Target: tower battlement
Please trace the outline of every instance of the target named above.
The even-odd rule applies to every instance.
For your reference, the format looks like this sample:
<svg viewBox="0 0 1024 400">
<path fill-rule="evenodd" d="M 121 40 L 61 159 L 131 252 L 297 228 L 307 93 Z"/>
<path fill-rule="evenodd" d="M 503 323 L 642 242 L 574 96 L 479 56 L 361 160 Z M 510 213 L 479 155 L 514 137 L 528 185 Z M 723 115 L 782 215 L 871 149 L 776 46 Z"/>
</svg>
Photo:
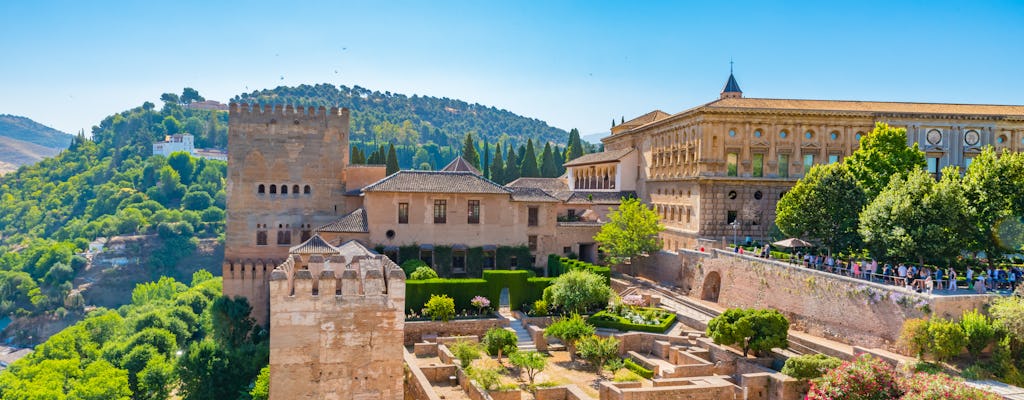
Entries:
<svg viewBox="0 0 1024 400">
<path fill-rule="evenodd" d="M 357 299 L 363 301 L 373 298 L 385 300 L 390 304 L 403 306 L 405 297 L 405 275 L 403 270 L 386 257 L 380 255 L 372 256 L 356 256 L 349 259 L 341 255 L 328 256 L 311 255 L 305 263 L 301 256 L 292 255 L 271 272 L 269 279 L 271 299 L 286 298 L 291 300 L 312 299 L 343 301 Z"/>
<path fill-rule="evenodd" d="M 298 117 L 311 117 L 322 116 L 329 117 L 333 116 L 344 117 L 348 117 L 349 113 L 349 109 L 335 107 L 327 108 L 323 106 L 299 106 L 275 104 L 245 103 L 231 103 L 229 106 L 229 117 L 241 116 L 241 117 L 254 115 L 263 116 Z"/>
</svg>

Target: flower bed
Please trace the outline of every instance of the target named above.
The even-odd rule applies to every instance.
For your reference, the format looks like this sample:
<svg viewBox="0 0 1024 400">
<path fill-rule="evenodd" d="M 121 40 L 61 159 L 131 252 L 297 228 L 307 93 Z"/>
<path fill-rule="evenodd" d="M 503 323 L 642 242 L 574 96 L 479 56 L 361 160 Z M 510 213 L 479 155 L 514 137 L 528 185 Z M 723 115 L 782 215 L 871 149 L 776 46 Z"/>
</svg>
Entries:
<svg viewBox="0 0 1024 400">
<path fill-rule="evenodd" d="M 664 333 L 676 321 L 676 314 L 658 308 L 638 307 L 619 307 L 619 312 L 617 313 L 613 310 L 604 310 L 594 314 L 588 318 L 587 322 L 597 327 L 616 329 L 622 331 L 638 331 L 654 333 Z"/>
</svg>

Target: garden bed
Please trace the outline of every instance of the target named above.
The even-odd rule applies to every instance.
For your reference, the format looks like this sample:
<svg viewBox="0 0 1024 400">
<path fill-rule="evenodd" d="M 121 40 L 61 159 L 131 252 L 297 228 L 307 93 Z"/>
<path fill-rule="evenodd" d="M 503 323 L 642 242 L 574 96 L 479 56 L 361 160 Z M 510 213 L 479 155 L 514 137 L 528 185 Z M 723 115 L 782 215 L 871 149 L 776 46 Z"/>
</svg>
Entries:
<svg viewBox="0 0 1024 400">
<path fill-rule="evenodd" d="M 665 333 L 676 320 L 676 315 L 671 312 L 657 308 L 641 307 L 622 307 L 618 313 L 613 310 L 604 310 L 594 314 L 588 318 L 587 322 L 596 327 L 614 329 L 621 331 L 637 331 L 655 333 Z"/>
</svg>

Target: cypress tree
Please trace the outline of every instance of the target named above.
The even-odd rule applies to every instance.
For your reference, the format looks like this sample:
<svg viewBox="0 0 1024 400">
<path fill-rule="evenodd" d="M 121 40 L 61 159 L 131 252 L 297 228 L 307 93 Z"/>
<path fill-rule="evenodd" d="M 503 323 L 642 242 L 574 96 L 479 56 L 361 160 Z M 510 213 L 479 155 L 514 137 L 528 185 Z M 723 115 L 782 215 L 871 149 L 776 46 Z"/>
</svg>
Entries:
<svg viewBox="0 0 1024 400">
<path fill-rule="evenodd" d="M 500 142 L 496 143 L 495 152 L 495 157 L 493 161 L 490 166 L 490 179 L 495 182 L 503 185 L 507 183 L 504 178 L 504 169 L 503 156 L 501 151 Z"/>
<path fill-rule="evenodd" d="M 524 145 L 520 145 L 517 151 L 517 159 L 516 163 L 517 167 L 521 170 L 525 154 L 526 154 L 526 146 Z"/>
<path fill-rule="evenodd" d="M 488 143 L 486 138 L 484 138 L 483 146 L 482 151 L 483 149 L 483 161 L 482 165 L 480 169 L 482 173 L 484 178 L 491 179 L 490 176 L 489 166 L 490 162 L 490 152 Z"/>
<path fill-rule="evenodd" d="M 480 158 L 473 141 L 472 134 L 471 132 L 468 132 L 465 137 L 462 153 L 462 157 L 473 166 L 478 169 L 480 168 Z"/>
<path fill-rule="evenodd" d="M 532 139 L 528 139 L 528 142 L 524 154 L 522 155 L 523 159 L 521 166 L 520 177 L 540 177 L 540 172 L 537 163 L 537 159 L 532 141 Z"/>
<path fill-rule="evenodd" d="M 565 156 L 566 152 L 560 147 L 556 147 L 554 154 L 555 162 L 557 167 L 557 171 L 558 171 L 556 176 L 560 176 L 565 173 L 565 169 L 564 165 L 566 161 Z"/>
<path fill-rule="evenodd" d="M 550 143 L 545 143 L 545 146 L 541 156 L 541 164 L 540 171 L 541 177 L 550 178 L 558 177 L 558 168 L 556 164 L 555 159 Z"/>
<path fill-rule="evenodd" d="M 395 148 L 393 144 L 389 144 L 386 163 L 386 175 L 390 175 L 395 173 L 399 171 L 399 165 L 397 156 Z"/>
<path fill-rule="evenodd" d="M 519 172 L 520 174 L 519 166 L 517 163 L 518 158 L 514 150 L 513 146 L 509 145 L 508 150 L 507 156 L 505 164 L 505 172 L 504 176 L 505 184 L 509 183 L 519 178 Z"/>
<path fill-rule="evenodd" d="M 585 153 L 581 140 L 579 132 L 575 127 L 570 131 L 568 145 L 567 149 L 568 153 L 567 160 L 573 160 L 581 156 Z"/>
<path fill-rule="evenodd" d="M 350 159 L 351 159 L 350 164 L 365 164 L 366 160 L 361 151 L 357 146 L 353 145 L 352 147 Z"/>
</svg>

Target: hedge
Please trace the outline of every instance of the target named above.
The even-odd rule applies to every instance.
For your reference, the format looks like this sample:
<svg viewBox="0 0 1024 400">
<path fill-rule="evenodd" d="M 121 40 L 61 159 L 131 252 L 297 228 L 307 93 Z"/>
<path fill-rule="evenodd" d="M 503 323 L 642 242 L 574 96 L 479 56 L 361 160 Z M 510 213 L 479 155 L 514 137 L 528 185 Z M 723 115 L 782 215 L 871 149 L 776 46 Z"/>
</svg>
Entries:
<svg viewBox="0 0 1024 400">
<path fill-rule="evenodd" d="M 645 368 L 636 363 L 630 358 L 626 358 L 624 361 L 624 367 L 646 379 L 652 379 L 654 374 L 653 375 L 653 371 Z"/>
<path fill-rule="evenodd" d="M 616 329 L 620 331 L 638 331 L 654 333 L 664 333 L 676 321 L 676 314 L 667 311 L 655 308 L 640 308 L 644 310 L 655 310 L 668 316 L 657 325 L 635 324 L 623 317 L 605 310 L 595 313 L 587 319 L 587 322 L 597 327 Z"/>
<path fill-rule="evenodd" d="M 600 266 L 578 260 L 572 259 L 565 257 L 558 257 L 556 265 L 554 269 L 555 272 L 550 272 L 553 270 L 551 265 L 552 259 L 549 255 L 549 263 L 548 268 L 550 276 L 555 277 L 571 270 L 581 269 L 590 271 L 605 278 L 606 283 L 610 285 L 610 281 L 611 271 L 609 267 Z"/>
<path fill-rule="evenodd" d="M 552 278 L 537 278 L 532 271 L 524 270 L 490 270 L 482 272 L 483 278 L 467 278 L 449 279 L 441 278 L 425 280 L 406 280 L 406 299 L 405 312 L 412 310 L 418 314 L 432 294 L 446 294 L 454 299 L 457 311 L 475 309 L 470 303 L 472 298 L 479 295 L 486 297 L 491 301 L 492 307 L 496 309 L 500 303 L 500 293 L 503 288 L 508 288 L 510 305 L 513 309 L 517 309 L 524 304 L 531 304 L 536 300 L 541 299 L 544 288 L 551 284 Z"/>
</svg>

